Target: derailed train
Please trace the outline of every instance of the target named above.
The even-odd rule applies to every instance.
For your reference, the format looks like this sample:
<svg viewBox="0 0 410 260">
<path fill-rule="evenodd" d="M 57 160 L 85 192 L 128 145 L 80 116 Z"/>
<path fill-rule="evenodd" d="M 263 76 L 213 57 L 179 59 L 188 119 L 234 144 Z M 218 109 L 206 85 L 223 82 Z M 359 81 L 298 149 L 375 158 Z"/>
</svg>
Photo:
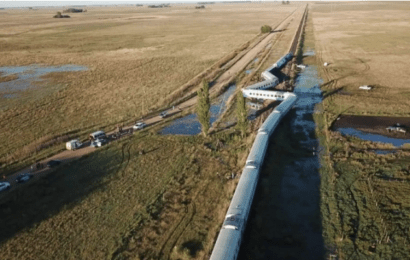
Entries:
<svg viewBox="0 0 410 260">
<path fill-rule="evenodd" d="M 279 79 L 274 75 L 271 72 L 275 70 L 279 70 L 283 68 L 286 64 L 288 62 L 293 58 L 293 54 L 294 53 L 290 52 L 289 53 L 280 58 L 278 61 L 266 70 L 261 73 L 261 77 L 265 80 L 257 83 L 247 87 L 246 89 L 264 90 L 267 89 L 272 88 L 279 84 Z"/>
<path fill-rule="evenodd" d="M 250 152 L 247 158 L 245 166 L 227 212 L 226 216 L 211 255 L 210 260 L 236 260 L 238 255 L 243 235 L 258 182 L 260 170 L 268 147 L 269 136 L 274 132 L 280 121 L 294 105 L 297 99 L 296 95 L 292 93 L 286 93 L 287 98 L 279 105 L 277 106 L 260 127 Z M 287 62 L 291 60 L 292 54 L 290 53 L 280 59 L 275 65 L 279 64 L 278 68 L 282 68 Z M 273 84 L 276 77 L 266 70 L 261 75 L 268 80 L 271 74 L 274 78 L 271 80 Z M 258 83 L 247 88 L 248 89 L 260 83 Z"/>
</svg>

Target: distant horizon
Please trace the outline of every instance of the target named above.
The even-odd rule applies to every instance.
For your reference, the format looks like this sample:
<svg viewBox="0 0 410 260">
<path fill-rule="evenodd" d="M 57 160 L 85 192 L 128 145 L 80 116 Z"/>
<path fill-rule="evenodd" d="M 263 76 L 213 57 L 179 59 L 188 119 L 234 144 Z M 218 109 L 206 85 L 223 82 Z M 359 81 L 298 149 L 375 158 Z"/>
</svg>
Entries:
<svg viewBox="0 0 410 260">
<path fill-rule="evenodd" d="M 161 0 L 151 1 L 138 0 L 132 1 L 80 1 L 51 1 L 47 0 L 43 1 L 8 1 L 0 0 L 0 8 L 17 8 L 40 7 L 50 7 L 73 6 L 93 6 L 116 5 L 128 5 L 145 4 L 176 3 L 181 3 L 179 4 L 188 3 L 213 2 L 253 2 L 257 3 L 266 2 L 280 2 L 283 0 L 266 0 L 258 1 L 252 0 L 248 1 L 242 0 L 237 1 L 215 0 L 209 1 L 193 0 L 177 1 L 169 0 L 159 1 Z M 349 2 L 352 0 L 343 0 L 327 1 L 317 0 L 323 2 Z M 309 1 L 307 0 L 300 0 L 296 1 L 289 1 L 292 2 L 296 2 Z M 368 0 L 352 1 L 355 2 L 370 1 L 369 0 Z M 389 0 L 381 2 L 389 2 Z M 379 1 L 377 0 L 370 0 L 371 1 Z M 316 2 L 315 0 L 310 2 Z"/>
<path fill-rule="evenodd" d="M 161 0 L 151 1 L 138 0 L 132 1 L 72 1 L 47 1 L 49 0 L 43 1 L 6 1 L 0 0 L 0 8 L 16 8 L 39 7 L 45 7 L 76 6 L 94 6 L 117 5 L 128 5 L 145 4 L 178 3 L 187 3 L 210 2 L 227 2 L 224 0 L 200 1 L 193 0 L 177 1 L 169 0 L 159 1 Z M 229 1 L 232 2 L 249 2 L 241 0 L 242 1 Z M 265 2 L 276 2 L 272 0 L 273 1 L 262 1 Z M 259 1 L 251 1 L 254 2 L 261 2 Z"/>
</svg>

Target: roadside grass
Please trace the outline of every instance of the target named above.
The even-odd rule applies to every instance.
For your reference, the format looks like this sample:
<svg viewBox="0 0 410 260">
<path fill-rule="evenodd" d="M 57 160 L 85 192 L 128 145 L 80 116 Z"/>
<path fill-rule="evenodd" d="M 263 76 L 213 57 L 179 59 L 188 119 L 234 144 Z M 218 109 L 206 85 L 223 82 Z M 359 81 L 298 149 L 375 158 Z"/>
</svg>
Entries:
<svg viewBox="0 0 410 260">
<path fill-rule="evenodd" d="M 352 33 L 361 35 L 361 43 L 355 37 L 344 37 L 348 23 L 338 26 L 338 19 L 356 19 L 356 23 L 362 24 L 367 28 L 373 26 L 369 19 L 378 20 L 377 11 L 382 10 L 388 17 L 396 17 L 389 23 L 393 23 L 402 15 L 402 11 L 409 7 L 408 4 L 386 5 L 387 10 L 383 9 L 384 3 L 361 3 L 357 5 L 333 4 L 314 4 L 305 35 L 305 46 L 314 46 L 317 56 L 305 58 L 306 63 L 318 65 L 319 72 L 324 81 L 322 88 L 325 97 L 322 103 L 318 105 L 314 118 L 317 126 L 316 133 L 323 149 L 321 153 L 321 207 L 323 230 L 328 256 L 336 255 L 338 259 L 410 259 L 408 248 L 410 240 L 408 229 L 410 222 L 409 200 L 407 194 L 410 188 L 410 151 L 405 147 L 392 154 L 381 155 L 374 153 L 375 149 L 390 149 L 390 145 L 370 142 L 332 132 L 329 128 L 339 114 L 358 114 L 400 116 L 408 115 L 407 102 L 403 95 L 407 90 L 399 83 L 408 75 L 402 71 L 395 71 L 395 66 L 384 66 L 395 60 L 388 49 L 380 45 L 395 42 L 395 35 L 400 33 L 400 29 L 383 31 L 390 25 L 378 26 L 377 30 L 382 31 L 387 40 L 383 43 L 374 41 L 363 44 L 363 40 L 371 39 L 377 28 L 359 33 L 364 27 L 350 27 Z M 369 92 L 358 91 L 359 85 L 374 85 L 375 89 Z M 333 94 L 327 97 L 325 95 L 341 87 L 350 95 Z M 408 48 L 404 46 L 400 49 L 403 56 L 408 55 Z M 375 45 L 378 49 L 376 53 L 368 53 Z M 332 64 L 326 68 L 321 65 L 326 61 Z M 347 9 L 350 15 L 345 16 Z M 386 78 L 380 81 L 381 76 Z M 353 9 L 361 11 L 356 13 Z"/>
<path fill-rule="evenodd" d="M 202 259 L 210 252 L 225 211 L 237 181 L 231 178 L 232 173 L 238 174 L 241 168 L 239 163 L 241 156 L 246 150 L 246 146 L 242 146 L 241 139 L 232 132 L 217 133 L 212 139 L 204 139 L 199 136 L 183 137 L 154 135 L 148 132 L 142 132 L 106 147 L 56 170 L 50 174 L 33 183 L 27 183 L 23 189 L 17 189 L 1 198 L 0 204 L 1 212 L 0 221 L 3 227 L 0 246 L 2 253 L 2 259 L 127 259 Z"/>
<path fill-rule="evenodd" d="M 255 4 L 248 10 L 241 5 L 215 5 L 203 14 L 177 6 L 167 10 L 113 8 L 94 8 L 83 14 L 74 14 L 70 21 L 57 21 L 48 17 L 55 11 L 46 9 L 30 13 L 10 9 L 8 16 L 0 19 L 4 25 L 0 30 L 1 39 L 0 44 L 2 57 L 0 66 L 14 66 L 34 64 L 50 65 L 77 64 L 87 66 L 89 71 L 54 73 L 45 76 L 46 83 L 19 93 L 22 98 L 10 99 L 1 98 L 0 125 L 0 138 L 8 141 L 0 143 L 0 161 L 2 174 L 11 172 L 15 169 L 29 164 L 64 148 L 61 142 L 40 152 L 28 149 L 45 137 L 55 138 L 74 131 L 79 139 L 86 138 L 87 133 L 97 130 L 112 130 L 117 123 L 135 121 L 141 117 L 165 106 L 170 102 L 169 96 L 223 57 L 233 58 L 226 55 L 258 35 L 261 23 L 276 24 L 289 14 L 295 7 L 279 7 L 272 3 L 272 8 L 267 10 L 266 6 Z M 249 21 L 241 19 L 245 17 L 254 17 Z"/>
</svg>

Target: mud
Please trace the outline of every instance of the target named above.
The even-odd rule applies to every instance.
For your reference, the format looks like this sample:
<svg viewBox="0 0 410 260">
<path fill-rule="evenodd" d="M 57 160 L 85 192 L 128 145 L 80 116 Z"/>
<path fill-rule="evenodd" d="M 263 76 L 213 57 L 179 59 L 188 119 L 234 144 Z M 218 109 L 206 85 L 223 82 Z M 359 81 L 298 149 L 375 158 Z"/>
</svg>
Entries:
<svg viewBox="0 0 410 260">
<path fill-rule="evenodd" d="M 392 117 L 370 116 L 362 116 L 346 115 L 342 115 L 336 120 L 332 126 L 332 130 L 336 131 L 341 128 L 352 128 L 361 131 L 361 132 L 374 134 L 400 139 L 410 139 L 410 117 Z M 397 132 L 387 132 L 386 128 L 394 125 L 398 123 L 408 128 L 406 134 Z"/>
</svg>

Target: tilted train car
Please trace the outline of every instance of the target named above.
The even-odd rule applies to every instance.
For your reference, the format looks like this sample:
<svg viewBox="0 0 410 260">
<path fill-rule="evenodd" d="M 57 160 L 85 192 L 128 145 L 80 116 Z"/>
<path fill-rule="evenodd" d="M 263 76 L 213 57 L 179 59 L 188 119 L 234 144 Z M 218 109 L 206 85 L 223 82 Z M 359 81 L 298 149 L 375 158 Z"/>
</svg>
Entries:
<svg viewBox="0 0 410 260">
<path fill-rule="evenodd" d="M 275 79 L 269 81 L 265 81 L 259 82 L 248 87 L 245 89 L 253 89 L 262 90 L 272 88 L 279 84 L 279 82 L 278 78 L 275 77 Z"/>
</svg>

